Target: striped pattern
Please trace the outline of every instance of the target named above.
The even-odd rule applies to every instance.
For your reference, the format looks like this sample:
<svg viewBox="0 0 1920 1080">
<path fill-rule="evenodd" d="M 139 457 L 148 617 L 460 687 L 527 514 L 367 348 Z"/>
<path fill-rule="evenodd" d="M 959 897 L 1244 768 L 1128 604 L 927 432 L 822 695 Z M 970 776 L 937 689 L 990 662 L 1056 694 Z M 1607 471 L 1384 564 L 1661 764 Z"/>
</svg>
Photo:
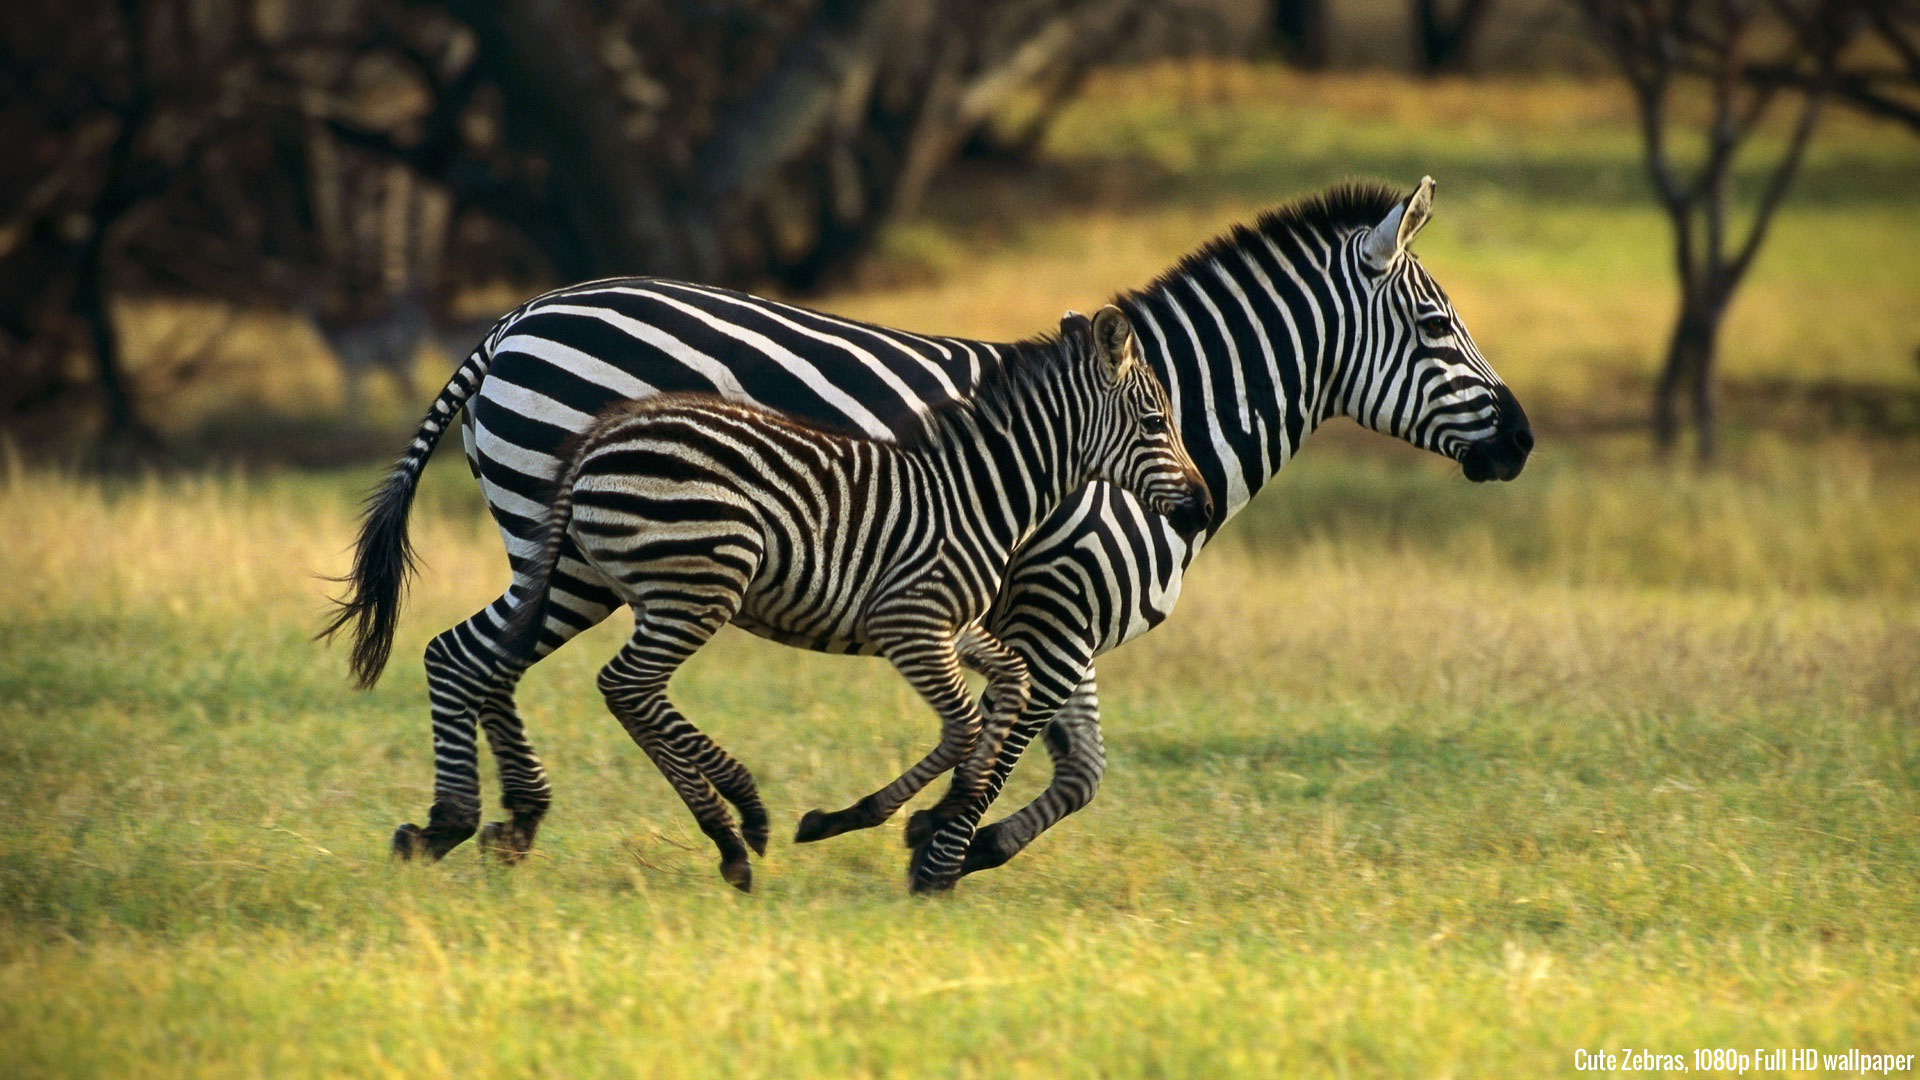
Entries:
<svg viewBox="0 0 1920 1080">
<path fill-rule="evenodd" d="M 1430 183 L 1409 195 L 1353 184 L 1283 207 L 1204 246 L 1146 288 L 1118 299 L 1169 396 L 1188 447 L 1214 498 L 1213 531 L 1255 495 L 1320 423 L 1341 414 L 1459 461 L 1470 479 L 1511 478 L 1524 463 L 1532 441 L 1523 410 L 1480 356 L 1449 302 L 1408 247 L 1431 210 Z M 409 455 L 373 500 L 363 530 L 352 595 L 335 624 L 356 629 L 356 669 L 364 682 L 377 675 L 403 575 L 404 512 L 422 445 L 437 439 L 442 408 L 466 405 L 465 448 L 522 584 L 544 489 L 560 468 L 560 448 L 610 402 L 672 391 L 703 390 L 780 409 L 824 427 L 878 437 L 911 433 L 927 410 L 966 394 L 1007 355 L 1007 346 L 881 328 L 719 289 L 651 279 L 619 279 L 561 289 L 508 314 L 442 394 Z M 1198 550 L 1116 487 L 1096 483 L 1070 497 L 1018 553 L 985 625 L 1027 662 L 1032 698 L 1004 745 L 981 798 L 934 836 L 912 834 L 936 877 L 999 865 L 1093 796 L 1104 769 L 1093 658 L 1161 623 L 1177 599 L 1185 569 Z M 547 807 L 547 784 L 511 702 L 519 667 L 501 662 L 493 645 L 512 608 L 511 591 L 434 640 L 428 658 L 436 755 L 435 847 L 470 836 L 480 817 L 475 725 L 484 730 L 501 763 L 508 828 L 530 830 Z M 547 645 L 602 620 L 620 600 L 564 549 L 555 576 Z M 974 825 L 1025 748 L 1044 730 L 1054 779 L 1030 805 L 975 834 Z"/>
<path fill-rule="evenodd" d="M 1029 697 L 1026 664 L 978 621 L 994 599 L 1012 554 L 1070 493 L 1097 479 L 1113 483 L 1192 533 L 1212 518 L 1206 492 L 1169 422 L 1165 394 L 1136 351 L 1123 314 L 1109 306 L 1091 323 L 1072 315 L 1058 340 L 1025 347 L 983 380 L 966 403 L 932 412 L 920 433 L 901 443 L 831 433 L 712 395 L 663 395 L 614 405 L 593 422 L 562 474 L 523 598 L 506 631 L 506 651 L 530 662 L 544 642 L 568 637 L 564 621 L 549 631 L 544 616 L 563 546 L 635 612 L 634 635 L 598 678 L 609 707 L 670 782 L 720 851 L 722 877 L 744 891 L 751 887 L 749 851 L 765 853 L 768 816 L 747 770 L 678 712 L 665 693 L 671 674 L 728 622 L 810 648 L 884 655 L 932 706 L 942 721 L 939 745 L 894 781 L 843 811 L 805 815 L 795 839 L 803 843 L 882 823 L 937 775 L 955 768 L 953 788 L 925 821 L 931 830 L 980 795 L 989 768 Z M 993 710 L 984 717 L 963 680 L 963 665 L 987 676 Z M 499 831 L 488 838 L 517 859 L 532 838 Z M 428 842 L 422 830 L 404 835 L 403 855 Z M 737 826 L 721 799 L 740 811 Z"/>
</svg>

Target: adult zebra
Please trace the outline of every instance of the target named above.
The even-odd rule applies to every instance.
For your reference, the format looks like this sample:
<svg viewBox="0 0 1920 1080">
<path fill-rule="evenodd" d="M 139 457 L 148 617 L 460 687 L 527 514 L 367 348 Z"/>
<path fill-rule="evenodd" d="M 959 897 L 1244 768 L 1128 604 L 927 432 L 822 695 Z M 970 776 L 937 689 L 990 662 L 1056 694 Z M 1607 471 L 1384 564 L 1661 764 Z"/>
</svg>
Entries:
<svg viewBox="0 0 1920 1080">
<path fill-rule="evenodd" d="M 1509 480 L 1521 472 L 1533 442 L 1523 409 L 1478 353 L 1453 308 L 1409 248 L 1431 213 L 1433 182 L 1426 177 L 1409 196 L 1375 184 L 1346 184 L 1281 207 L 1202 246 L 1144 289 L 1118 297 L 1164 387 L 1215 505 L 1213 523 L 1190 544 L 1113 486 L 1093 484 L 1061 507 L 1016 557 L 986 625 L 1028 664 L 1031 701 L 1003 746 L 984 795 L 928 837 L 923 816 L 909 822 L 915 888 L 949 888 L 962 874 L 999 865 L 1092 797 L 1104 770 L 1093 658 L 1163 622 L 1177 598 L 1185 568 L 1212 534 L 1277 472 L 1316 425 L 1338 414 L 1458 461 L 1470 481 Z M 432 447 L 463 407 L 465 452 L 504 537 L 517 588 L 524 580 L 544 494 L 559 466 L 558 449 L 610 401 L 671 391 L 704 390 L 781 409 L 823 426 L 888 438 L 916 429 L 926 408 L 965 394 L 1009 347 L 876 327 L 714 288 L 654 279 L 615 279 L 554 291 L 507 314 L 454 375 L 365 515 L 352 575 L 353 590 L 328 631 L 354 625 L 354 670 L 364 686 L 376 679 L 388 655 L 409 562 L 404 523 L 419 473 Z M 426 653 L 436 761 L 435 800 L 419 846 L 436 859 L 474 833 L 481 819 L 475 727 L 484 730 L 498 761 L 508 829 L 530 836 L 551 803 L 549 785 L 512 702 L 521 664 L 503 659 L 496 643 L 513 607 L 514 588 L 431 642 Z M 559 561 L 538 657 L 606 617 L 620 602 L 571 551 Z M 1050 786 L 1028 806 L 975 834 L 975 826 L 1025 748 L 1044 729 L 1055 770 Z"/>
</svg>

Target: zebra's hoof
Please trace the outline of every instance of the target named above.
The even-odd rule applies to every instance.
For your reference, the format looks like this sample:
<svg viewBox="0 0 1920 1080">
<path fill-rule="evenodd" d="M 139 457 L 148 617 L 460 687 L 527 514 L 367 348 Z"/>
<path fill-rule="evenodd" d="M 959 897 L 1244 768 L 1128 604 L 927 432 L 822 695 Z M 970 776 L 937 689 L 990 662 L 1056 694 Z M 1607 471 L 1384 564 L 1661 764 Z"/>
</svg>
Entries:
<svg viewBox="0 0 1920 1080">
<path fill-rule="evenodd" d="M 833 817 L 828 813 L 818 809 L 808 811 L 801 819 L 794 835 L 794 843 L 807 843 L 825 839 L 837 833 L 833 828 Z"/>
<path fill-rule="evenodd" d="M 425 831 L 411 822 L 400 825 L 394 832 L 391 842 L 391 858 L 395 861 L 412 861 L 428 853 Z"/>
<path fill-rule="evenodd" d="M 734 888 L 744 893 L 752 893 L 752 872 L 750 863 L 744 858 L 735 860 L 723 860 L 720 867 L 721 876 Z"/>
<path fill-rule="evenodd" d="M 963 875 L 999 867 L 1009 861 L 1019 849 L 1006 850 L 1006 846 L 999 842 L 999 834 L 996 830 L 997 824 L 983 829 L 975 835 L 968 847 L 962 869 Z"/>
<path fill-rule="evenodd" d="M 958 881 L 961 874 L 931 869 L 917 857 L 910 869 L 908 881 L 910 893 L 918 895 L 951 893 Z"/>
<path fill-rule="evenodd" d="M 484 855 L 497 860 L 504 865 L 512 866 L 522 862 L 531 847 L 518 829 L 509 823 L 495 821 L 484 826 L 478 834 L 478 843 Z"/>
<path fill-rule="evenodd" d="M 937 816 L 932 809 L 917 811 L 910 816 L 904 832 L 904 843 L 908 849 L 918 849 L 937 832 L 945 823 L 945 818 Z"/>
</svg>

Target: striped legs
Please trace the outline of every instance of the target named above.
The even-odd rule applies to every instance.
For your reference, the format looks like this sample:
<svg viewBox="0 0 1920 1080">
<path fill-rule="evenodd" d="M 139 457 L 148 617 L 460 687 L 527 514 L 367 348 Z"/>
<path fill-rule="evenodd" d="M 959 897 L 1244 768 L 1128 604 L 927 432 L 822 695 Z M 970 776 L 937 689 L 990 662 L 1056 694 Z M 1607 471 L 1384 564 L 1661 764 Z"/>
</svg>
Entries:
<svg viewBox="0 0 1920 1080">
<path fill-rule="evenodd" d="M 1012 815 L 979 829 L 968 847 L 961 874 L 999 867 L 1021 851 L 1042 833 L 1092 800 L 1105 771 L 1105 750 L 1098 719 L 1098 703 L 1093 670 L 1089 669 L 1082 683 L 1045 729 L 1046 745 L 1053 762 L 1053 777 L 1045 791 Z M 993 789 L 997 794 L 1018 755 L 1002 755 L 1005 772 L 997 771 Z"/>
<path fill-rule="evenodd" d="M 890 635 L 876 631 L 882 653 L 918 691 L 941 719 L 941 740 L 933 750 L 891 783 L 844 809 L 830 813 L 815 809 L 804 815 L 795 834 L 795 843 L 811 842 L 882 823 L 941 773 L 959 767 L 953 786 L 961 793 L 948 795 L 956 810 L 984 787 L 990 761 L 1019 707 L 997 709 L 994 719 L 985 722 L 961 675 L 962 660 L 989 677 L 989 688 L 1011 703 L 1027 697 L 1025 667 L 1019 657 L 985 630 L 973 626 L 956 641 L 929 629 L 915 628 Z M 975 755 L 976 747 L 991 738 L 994 748 Z"/>
<path fill-rule="evenodd" d="M 769 829 L 768 817 L 752 777 L 740 763 L 680 714 L 665 694 L 671 674 L 733 617 L 741 596 L 736 590 L 730 597 L 714 597 L 696 605 L 656 598 L 635 607 L 635 635 L 601 671 L 598 682 L 610 710 L 668 781 L 721 854 L 721 876 L 740 891 L 750 891 L 752 874 L 748 851 L 764 855 Z M 721 798 L 738 808 L 741 821 L 737 828 Z"/>
<path fill-rule="evenodd" d="M 1065 769 L 1057 752 L 1053 784 L 1034 803 L 1046 805 L 1051 816 L 1026 836 L 993 827 L 974 835 L 980 818 L 999 794 L 1024 750 L 1043 731 L 1049 731 L 1049 748 L 1054 750 L 1054 737 L 1049 727 L 1072 702 L 1083 702 L 1088 710 L 1097 709 L 1092 672 L 1092 645 L 1064 639 L 1046 640 L 1044 648 L 1017 631 L 1010 631 L 1008 640 L 1026 657 L 1032 674 L 1031 697 L 1022 715 L 1000 747 L 985 786 L 965 807 L 916 845 L 910 865 L 910 879 L 917 892 L 950 889 L 963 874 L 1002 864 L 1058 819 L 1083 806 L 1097 784 L 1105 756 L 1091 769 L 1092 783 L 1088 783 L 1084 759 L 1072 758 Z M 1086 750 L 1088 741 L 1071 725 L 1064 744 L 1075 750 Z M 1084 714 L 1095 722 L 1092 746 L 1098 748 L 1097 710 Z M 1030 818 L 1023 818 L 1023 829 L 1034 824 Z"/>
<path fill-rule="evenodd" d="M 510 591 L 474 615 L 434 638 L 425 654 L 435 753 L 435 797 L 426 828 L 404 823 L 393 835 L 394 857 L 438 859 L 475 833 L 482 815 L 475 728 L 484 731 L 498 767 L 505 820 L 488 824 L 479 834 L 482 846 L 508 863 L 518 862 L 530 851 L 537 828 L 551 805 L 551 791 L 543 765 L 528 738 L 512 694 L 528 664 L 501 657 L 493 644 L 513 605 L 515 593 Z M 534 662 L 600 621 L 620 602 L 577 558 L 564 560 L 566 603 L 554 604 Z"/>
<path fill-rule="evenodd" d="M 425 655 L 435 758 L 434 802 L 425 829 L 410 822 L 397 827 L 392 843 L 393 856 L 404 860 L 423 856 L 436 861 L 474 834 L 479 825 L 481 806 L 476 736 L 478 723 L 484 721 L 497 750 L 504 750 L 501 772 L 506 804 L 529 838 L 552 798 L 542 765 L 526 739 L 513 705 L 512 692 L 525 668 L 521 662 L 505 660 L 492 647 L 498 624 L 511 605 L 510 593 L 431 640 Z"/>
<path fill-rule="evenodd" d="M 956 770 L 954 779 L 945 795 L 934 807 L 916 812 L 910 819 L 904 834 L 908 848 L 916 848 L 953 818 L 964 813 L 969 803 L 985 791 L 1000 750 L 1030 701 L 1031 689 L 1025 661 L 1004 643 L 976 625 L 963 632 L 956 644 L 963 663 L 989 680 L 980 705 L 985 718 L 981 733 Z"/>
</svg>

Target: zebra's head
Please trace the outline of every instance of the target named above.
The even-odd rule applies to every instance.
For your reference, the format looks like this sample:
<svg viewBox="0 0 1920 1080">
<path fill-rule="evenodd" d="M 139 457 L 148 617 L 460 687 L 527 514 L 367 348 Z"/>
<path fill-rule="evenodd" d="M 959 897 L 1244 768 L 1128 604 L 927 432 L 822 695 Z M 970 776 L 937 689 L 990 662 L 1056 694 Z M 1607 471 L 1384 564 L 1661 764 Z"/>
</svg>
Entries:
<svg viewBox="0 0 1920 1080">
<path fill-rule="evenodd" d="M 1084 448 L 1089 475 L 1127 489 L 1151 511 L 1164 516 L 1179 535 L 1190 538 L 1210 523 L 1213 509 L 1209 490 L 1177 431 L 1167 394 L 1150 365 L 1141 358 L 1138 341 L 1128 316 L 1111 303 L 1098 311 L 1091 321 L 1092 350 L 1099 388 L 1094 417 L 1086 432 Z M 1070 312 L 1062 327 L 1082 317 Z"/>
<path fill-rule="evenodd" d="M 1511 391 L 1485 361 L 1447 297 L 1411 251 L 1412 242 L 1431 217 L 1434 181 L 1428 176 L 1376 224 L 1349 235 L 1343 252 L 1363 313 L 1339 403 L 1340 411 L 1363 425 L 1457 460 L 1469 481 L 1510 480 L 1521 473 L 1534 443 L 1526 415 Z"/>
</svg>

